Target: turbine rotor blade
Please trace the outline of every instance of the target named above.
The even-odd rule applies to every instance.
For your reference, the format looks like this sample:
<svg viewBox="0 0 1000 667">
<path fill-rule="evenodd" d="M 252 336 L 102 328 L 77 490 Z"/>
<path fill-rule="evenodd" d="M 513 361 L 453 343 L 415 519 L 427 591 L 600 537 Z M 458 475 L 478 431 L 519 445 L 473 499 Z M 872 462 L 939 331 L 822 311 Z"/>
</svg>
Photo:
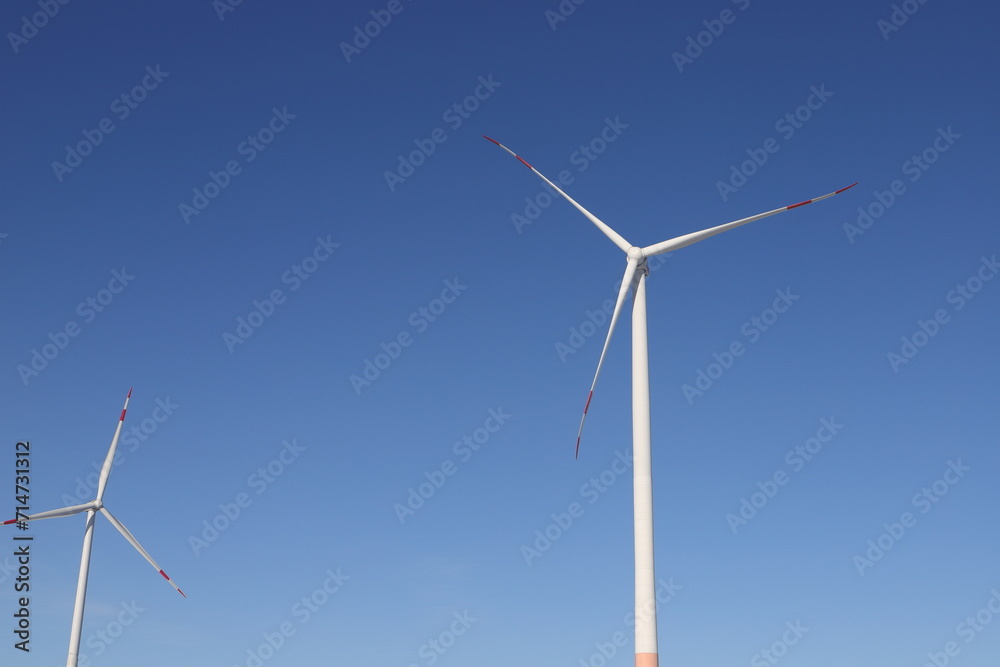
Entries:
<svg viewBox="0 0 1000 667">
<path fill-rule="evenodd" d="M 499 146 L 517 159 L 532 171 L 576 208 L 596 226 L 613 242 L 621 249 L 627 252 L 631 244 L 606 224 L 595 216 L 573 199 L 521 157 L 513 151 L 497 141 L 485 135 L 481 135 L 486 139 Z"/>
<path fill-rule="evenodd" d="M 589 391 L 582 417 L 580 422 L 576 444 L 576 453 L 574 457 L 578 458 L 580 443 L 584 424 L 596 384 L 601 371 L 608 348 L 611 339 L 626 296 L 638 267 L 638 260 L 630 257 L 628 261 L 611 320 L 594 378 Z"/>
<path fill-rule="evenodd" d="M 96 509 L 96 505 L 95 500 L 87 503 L 38 513 L 19 518 L 4 521 L 3 525 L 13 524 L 22 522 L 61 517 L 70 516 L 92 509 Z"/>
<path fill-rule="evenodd" d="M 679 249 L 737 227 L 780 213 L 834 196 L 854 187 L 855 183 L 849 186 L 828 194 L 738 220 L 714 227 L 677 237 L 672 239 L 648 246 L 641 250 L 646 257 Z"/>
<path fill-rule="evenodd" d="M 130 397 L 132 392 L 132 388 L 130 388 L 125 401 L 108 453 L 101 468 L 96 499 L 99 501 L 103 498 L 104 491 L 113 466 L 113 460 L 125 417 Z"/>
<path fill-rule="evenodd" d="M 182 596 L 187 597 L 181 590 L 159 566 L 124 525 L 111 514 L 107 508 L 102 506 L 100 511 L 118 530 L 141 555 L 154 567 L 162 577 L 168 581 Z"/>
</svg>

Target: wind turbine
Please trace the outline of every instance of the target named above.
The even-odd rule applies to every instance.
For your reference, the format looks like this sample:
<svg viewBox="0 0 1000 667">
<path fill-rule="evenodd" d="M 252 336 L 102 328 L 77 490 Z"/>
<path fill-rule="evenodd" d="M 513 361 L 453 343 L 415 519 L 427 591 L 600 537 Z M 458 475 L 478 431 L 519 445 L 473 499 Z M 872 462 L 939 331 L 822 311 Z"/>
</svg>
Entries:
<svg viewBox="0 0 1000 667">
<path fill-rule="evenodd" d="M 650 442 L 650 412 L 645 283 L 648 272 L 646 261 L 648 257 L 679 249 L 740 226 L 842 193 L 858 183 L 825 195 L 643 247 L 634 246 L 569 196 L 515 152 L 484 134 L 483 137 L 504 149 L 532 171 L 585 216 L 627 255 L 627 263 L 607 335 L 580 422 L 575 450 L 578 456 L 584 422 L 615 326 L 629 288 L 634 292 L 632 315 L 632 385 L 634 501 L 635 583 L 635 667 L 657 667 L 658 661 L 653 539 L 653 519 Z"/>
<path fill-rule="evenodd" d="M 186 597 L 182 591 L 158 565 L 124 525 L 111 514 L 103 504 L 103 497 L 112 468 L 117 445 L 124 421 L 129 400 L 132 392 L 131 387 L 128 393 L 107 455 L 103 463 L 100 473 L 96 498 L 87 503 L 34 514 L 4 521 L 4 525 L 13 524 L 36 520 L 69 516 L 83 512 L 87 512 L 87 518 L 72 623 L 68 655 L 66 667 L 77 667 L 78 661 L 93 534 L 96 515 L 100 511 L 125 538 L 182 596 Z"/>
</svg>

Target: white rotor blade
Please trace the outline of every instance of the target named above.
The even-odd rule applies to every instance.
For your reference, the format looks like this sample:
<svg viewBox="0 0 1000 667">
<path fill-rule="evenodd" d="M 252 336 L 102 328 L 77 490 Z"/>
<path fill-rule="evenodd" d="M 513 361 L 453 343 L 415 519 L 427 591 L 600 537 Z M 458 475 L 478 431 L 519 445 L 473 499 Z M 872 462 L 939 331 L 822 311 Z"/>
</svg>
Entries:
<svg viewBox="0 0 1000 667">
<path fill-rule="evenodd" d="M 187 597 L 179 588 L 143 548 L 125 526 L 112 515 L 105 507 L 101 507 L 100 511 L 119 531 L 140 554 L 184 597 Z"/>
<path fill-rule="evenodd" d="M 29 515 L 21 518 L 4 521 L 2 525 L 6 525 L 29 521 L 70 516 L 92 509 L 96 509 L 95 504 L 95 500 L 87 503 Z"/>
<path fill-rule="evenodd" d="M 99 501 L 103 498 L 104 491 L 113 466 L 113 461 L 117 445 L 124 421 L 129 400 L 132 392 L 132 388 L 130 388 L 123 407 L 118 424 L 115 431 L 112 442 L 105 460 L 101 468 L 96 499 Z"/>
<path fill-rule="evenodd" d="M 627 264 L 613 314 L 610 323 L 609 329 L 589 393 L 580 423 L 576 445 L 576 457 L 578 458 L 579 449 L 584 423 L 598 378 L 601 371 L 613 332 L 627 293 L 629 289 L 638 266 L 638 261 L 630 258 Z"/>
<path fill-rule="evenodd" d="M 594 224 L 611 240 L 621 249 L 627 252 L 632 245 L 620 235 L 578 203 L 522 158 L 514 152 L 499 142 L 485 135 L 481 135 L 486 139 L 499 146 L 519 160 L 519 161 L 530 169 L 552 188 L 568 201 Z"/>
<path fill-rule="evenodd" d="M 648 246 L 642 249 L 643 254 L 647 257 L 679 249 L 726 231 L 760 219 L 828 198 L 846 191 L 858 183 L 849 186 L 825 195 L 728 223 L 689 234 Z"/>
</svg>

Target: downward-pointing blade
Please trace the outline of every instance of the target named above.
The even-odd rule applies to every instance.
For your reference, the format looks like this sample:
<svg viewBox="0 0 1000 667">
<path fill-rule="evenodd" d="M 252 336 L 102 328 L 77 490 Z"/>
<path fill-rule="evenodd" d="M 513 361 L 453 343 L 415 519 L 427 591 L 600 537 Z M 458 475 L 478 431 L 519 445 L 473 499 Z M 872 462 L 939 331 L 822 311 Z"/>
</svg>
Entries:
<svg viewBox="0 0 1000 667">
<path fill-rule="evenodd" d="M 851 185 L 825 195 L 776 209 L 682 236 L 645 247 L 642 252 L 647 257 L 682 248 L 718 234 L 772 215 L 780 213 L 834 196 L 854 187 L 857 183 Z"/>
<path fill-rule="evenodd" d="M 497 145 L 513 156 L 532 171 L 576 208 L 596 226 L 611 240 L 621 249 L 627 252 L 631 246 L 624 238 L 578 203 L 522 158 L 513 151 L 497 141 L 485 135 L 481 135 L 486 139 Z"/>
<path fill-rule="evenodd" d="M 37 513 L 20 518 L 4 521 L 3 525 L 15 524 L 25 521 L 29 521 L 70 516 L 95 508 L 95 502 L 91 501 L 83 504 Z"/>
<path fill-rule="evenodd" d="M 113 466 L 113 462 L 117 445 L 123 425 L 130 397 L 132 392 L 132 388 L 130 388 L 128 393 L 107 455 L 100 472 L 97 494 L 96 498 L 99 502 L 103 497 L 104 491 Z"/>
<path fill-rule="evenodd" d="M 576 457 L 578 458 L 581 437 L 584 424 L 595 387 L 603 365 L 607 350 L 626 296 L 638 266 L 638 262 L 630 258 L 627 264 L 612 317 L 610 322 L 609 329 L 589 393 L 580 423 L 576 445 Z"/>
<path fill-rule="evenodd" d="M 139 543 L 126 527 L 111 514 L 105 507 L 101 507 L 100 511 L 119 531 L 129 542 L 159 573 L 164 578 L 184 597 L 187 597 L 181 590 L 159 566 L 150 555 Z"/>
</svg>

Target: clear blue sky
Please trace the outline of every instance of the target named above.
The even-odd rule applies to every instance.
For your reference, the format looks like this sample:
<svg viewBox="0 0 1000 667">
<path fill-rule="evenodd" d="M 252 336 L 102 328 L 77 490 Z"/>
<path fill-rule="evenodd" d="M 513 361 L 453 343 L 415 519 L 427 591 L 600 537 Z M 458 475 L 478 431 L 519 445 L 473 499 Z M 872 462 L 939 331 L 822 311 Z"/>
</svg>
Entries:
<svg viewBox="0 0 1000 667">
<path fill-rule="evenodd" d="M 65 505 L 106 452 L 125 393 L 135 387 L 106 502 L 189 596 L 178 597 L 102 518 L 97 525 L 83 648 L 95 665 L 255 665 L 378 665 L 594 665 L 631 666 L 632 548 L 630 467 L 629 320 L 621 322 L 592 404 L 579 461 L 572 459 L 576 428 L 607 326 L 592 326 L 625 266 L 623 254 L 564 201 L 549 201 L 539 180 L 479 134 L 502 140 L 553 179 L 567 171 L 569 192 L 633 243 L 644 245 L 860 183 L 854 190 L 678 251 L 656 266 L 648 282 L 657 575 L 673 593 L 658 621 L 663 665 L 772 665 L 761 650 L 775 651 L 783 665 L 921 665 L 950 649 L 949 665 L 985 667 L 1000 654 L 997 548 L 999 239 L 993 202 L 997 173 L 996 7 L 987 3 L 905 3 L 877 2 L 697 2 L 678 7 L 592 0 L 559 17 L 559 3 L 305 2 L 47 3 L 5 2 L 2 12 L 4 195 L 0 200 L 2 311 L 0 502 L 13 509 L 15 442 L 31 439 L 31 510 Z M 13 649 L 13 541 L 1 535 L 0 663 L 50 667 L 64 660 L 84 519 L 76 517 L 32 525 L 30 654 Z"/>
</svg>

